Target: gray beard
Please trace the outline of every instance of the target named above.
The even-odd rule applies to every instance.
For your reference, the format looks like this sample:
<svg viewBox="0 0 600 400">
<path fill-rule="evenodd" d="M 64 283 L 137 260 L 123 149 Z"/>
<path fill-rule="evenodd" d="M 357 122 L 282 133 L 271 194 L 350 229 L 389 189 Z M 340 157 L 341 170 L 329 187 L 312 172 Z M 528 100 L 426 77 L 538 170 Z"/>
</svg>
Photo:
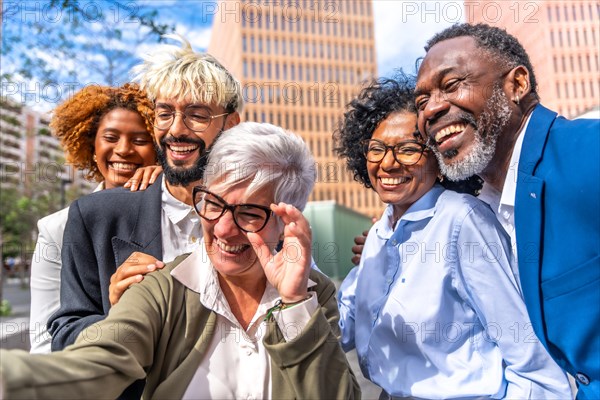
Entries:
<svg viewBox="0 0 600 400">
<path fill-rule="evenodd" d="M 432 150 L 436 157 L 440 166 L 441 173 L 451 181 L 459 181 L 481 173 L 488 165 L 494 156 L 498 139 L 502 131 L 508 123 L 512 113 L 509 101 L 499 84 L 495 84 L 492 94 L 486 103 L 485 109 L 477 121 L 475 135 L 474 143 L 470 153 L 466 154 L 460 162 L 451 160 L 458 155 L 458 151 L 452 150 L 443 154 L 434 146 Z"/>
</svg>

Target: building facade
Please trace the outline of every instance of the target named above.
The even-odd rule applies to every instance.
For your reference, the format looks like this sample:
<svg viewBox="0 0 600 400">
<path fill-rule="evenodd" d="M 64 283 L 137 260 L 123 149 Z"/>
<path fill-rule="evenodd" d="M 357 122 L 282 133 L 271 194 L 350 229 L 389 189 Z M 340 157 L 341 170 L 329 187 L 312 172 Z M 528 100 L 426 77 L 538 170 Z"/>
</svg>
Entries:
<svg viewBox="0 0 600 400">
<path fill-rule="evenodd" d="M 83 178 L 82 174 L 71 166 L 65 163 L 63 150 L 58 139 L 52 135 L 49 127 L 50 117 L 45 113 L 41 113 L 8 98 L 2 98 L 0 102 L 0 189 L 17 189 L 26 196 L 34 196 L 36 191 L 42 190 L 58 192 L 65 189 L 65 183 L 78 186 L 82 194 L 91 192 L 96 184 L 88 182 Z"/>
<path fill-rule="evenodd" d="M 504 28 L 519 39 L 529 54 L 538 80 L 538 92 L 543 104 L 569 118 L 575 117 L 597 107 L 600 103 L 600 3 L 596 0 L 553 0 L 519 1 L 504 0 L 500 1 L 464 1 L 467 23 L 486 23 Z"/>
<path fill-rule="evenodd" d="M 313 0 L 274 1 L 220 1 L 214 18 L 212 34 L 208 52 L 216 57 L 242 82 L 245 106 L 241 120 L 273 123 L 295 132 L 304 138 L 316 158 L 317 182 L 310 201 L 331 200 L 369 216 L 379 216 L 383 207 L 374 191 L 368 190 L 355 182 L 342 161 L 334 154 L 332 136 L 346 104 L 357 94 L 365 80 L 375 77 L 377 73 L 372 2 L 368 0 L 322 2 Z"/>
</svg>

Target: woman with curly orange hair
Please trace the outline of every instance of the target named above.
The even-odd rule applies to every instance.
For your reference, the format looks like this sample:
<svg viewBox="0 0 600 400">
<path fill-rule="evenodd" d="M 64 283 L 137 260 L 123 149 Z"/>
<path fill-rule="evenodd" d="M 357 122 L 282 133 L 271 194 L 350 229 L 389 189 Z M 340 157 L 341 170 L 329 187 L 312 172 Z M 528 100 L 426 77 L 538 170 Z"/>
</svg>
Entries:
<svg viewBox="0 0 600 400">
<path fill-rule="evenodd" d="M 140 190 L 152 183 L 162 170 L 156 164 L 156 155 L 153 144 L 151 119 L 153 115 L 152 104 L 137 85 L 127 84 L 121 87 L 87 86 L 55 109 L 50 126 L 56 136 L 60 139 L 66 155 L 66 160 L 78 169 L 87 171 L 87 178 L 101 183 L 96 190 L 108 189 L 123 186 L 127 183 L 134 191 L 141 180 Z M 31 293 L 30 332 L 31 352 L 50 352 L 50 337 L 46 329 L 47 320 L 60 306 L 60 279 L 62 238 L 68 214 L 67 208 L 38 220 L 39 237 L 31 264 Z"/>
</svg>

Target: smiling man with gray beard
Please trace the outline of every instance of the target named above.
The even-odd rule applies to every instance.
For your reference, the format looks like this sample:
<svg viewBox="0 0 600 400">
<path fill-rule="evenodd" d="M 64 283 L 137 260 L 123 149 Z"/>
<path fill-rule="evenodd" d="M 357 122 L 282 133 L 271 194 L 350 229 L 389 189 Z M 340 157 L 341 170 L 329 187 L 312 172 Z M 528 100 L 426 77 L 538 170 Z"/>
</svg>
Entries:
<svg viewBox="0 0 600 400">
<path fill-rule="evenodd" d="M 577 399 L 600 398 L 600 249 L 600 120 L 567 120 L 539 104 L 535 74 L 527 54 L 519 42 L 504 30 L 486 25 L 458 24 L 434 36 L 426 46 L 427 53 L 420 67 L 416 90 L 419 130 L 429 137 L 429 145 L 436 154 L 443 172 L 452 179 L 462 179 L 474 174 L 480 175 L 485 182 L 481 197 L 491 205 L 500 221 L 511 236 L 518 257 L 520 281 L 535 333 L 559 365 L 577 380 L 578 388 Z"/>
</svg>

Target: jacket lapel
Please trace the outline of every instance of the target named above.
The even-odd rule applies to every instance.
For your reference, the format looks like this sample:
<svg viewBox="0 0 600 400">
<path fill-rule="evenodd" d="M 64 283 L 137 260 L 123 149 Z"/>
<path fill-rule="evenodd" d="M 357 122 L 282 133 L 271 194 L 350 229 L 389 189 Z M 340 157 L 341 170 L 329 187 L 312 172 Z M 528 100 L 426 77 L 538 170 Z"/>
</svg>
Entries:
<svg viewBox="0 0 600 400">
<path fill-rule="evenodd" d="M 117 237 L 111 239 L 117 267 L 123 263 L 134 251 L 140 251 L 152 255 L 158 259 L 162 259 L 161 220 L 162 201 L 161 199 L 162 173 L 154 184 L 150 185 L 141 195 L 141 200 L 136 203 L 137 209 L 132 209 L 131 212 L 137 212 L 137 218 L 131 234 L 127 240 Z"/>
<path fill-rule="evenodd" d="M 543 223 L 544 181 L 535 176 L 535 171 L 542 158 L 550 128 L 557 114 L 539 105 L 534 110 L 524 138 L 519 164 L 515 204 L 515 217 L 519 270 L 523 293 L 533 327 L 542 343 L 547 346 L 545 335 L 540 334 L 544 331 L 541 285 L 541 273 L 543 246 L 543 237 L 542 233 Z"/>
</svg>

